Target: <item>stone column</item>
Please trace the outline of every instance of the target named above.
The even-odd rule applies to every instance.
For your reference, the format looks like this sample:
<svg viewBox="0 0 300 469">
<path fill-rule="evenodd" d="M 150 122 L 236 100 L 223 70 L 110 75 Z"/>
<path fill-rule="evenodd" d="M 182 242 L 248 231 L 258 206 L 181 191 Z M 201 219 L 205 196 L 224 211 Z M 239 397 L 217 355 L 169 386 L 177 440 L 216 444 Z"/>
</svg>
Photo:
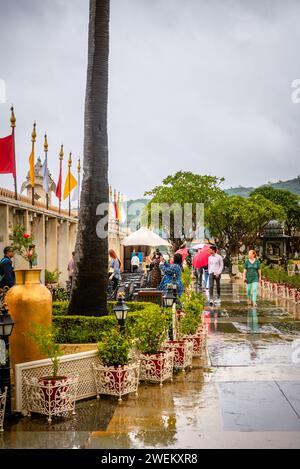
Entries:
<svg viewBox="0 0 300 469">
<path fill-rule="evenodd" d="M 3 249 L 10 244 L 9 237 L 9 209 L 8 205 L 0 205 L 0 255 L 2 259 L 3 253 Z"/>
<path fill-rule="evenodd" d="M 60 281 L 61 285 L 65 287 L 65 283 L 68 278 L 67 266 L 70 259 L 69 256 L 69 222 L 65 220 L 60 223 L 58 231 L 58 269 L 60 273 L 61 271 L 60 277 Z"/>
<path fill-rule="evenodd" d="M 77 224 L 75 223 L 70 222 L 69 231 L 69 259 L 71 259 L 72 252 L 75 250 L 76 237 L 77 233 Z"/>
<path fill-rule="evenodd" d="M 47 216 L 45 229 L 46 231 L 46 269 L 52 272 L 56 270 L 58 267 L 58 222 L 57 218 L 48 218 Z"/>
<path fill-rule="evenodd" d="M 41 276 L 41 281 L 44 282 L 45 278 L 45 266 L 46 268 L 45 260 L 46 256 L 45 249 L 45 215 L 36 214 L 33 221 L 32 232 L 34 235 L 34 243 L 36 247 L 35 249 L 37 254 L 37 267 L 42 269 Z"/>
</svg>

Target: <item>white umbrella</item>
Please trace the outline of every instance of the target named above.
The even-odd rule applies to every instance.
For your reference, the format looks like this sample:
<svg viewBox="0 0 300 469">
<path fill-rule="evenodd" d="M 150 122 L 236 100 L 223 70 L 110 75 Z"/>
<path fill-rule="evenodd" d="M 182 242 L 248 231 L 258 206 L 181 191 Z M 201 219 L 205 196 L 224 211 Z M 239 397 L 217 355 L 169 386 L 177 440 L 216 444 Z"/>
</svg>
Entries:
<svg viewBox="0 0 300 469">
<path fill-rule="evenodd" d="M 201 249 L 208 244 L 206 243 L 200 243 L 198 244 L 192 245 L 191 244 L 190 249 L 196 250 Z"/>
<path fill-rule="evenodd" d="M 132 233 L 123 240 L 122 243 L 125 246 L 133 246 L 142 245 L 155 247 L 156 246 L 170 246 L 170 243 L 162 238 L 152 231 L 145 227 L 143 227 L 136 231 Z"/>
</svg>

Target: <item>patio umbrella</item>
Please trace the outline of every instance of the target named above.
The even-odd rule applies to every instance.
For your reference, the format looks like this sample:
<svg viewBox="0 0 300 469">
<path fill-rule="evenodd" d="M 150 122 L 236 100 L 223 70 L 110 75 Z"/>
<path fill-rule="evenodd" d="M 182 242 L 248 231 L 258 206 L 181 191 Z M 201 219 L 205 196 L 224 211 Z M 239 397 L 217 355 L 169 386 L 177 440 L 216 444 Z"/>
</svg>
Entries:
<svg viewBox="0 0 300 469">
<path fill-rule="evenodd" d="M 182 248 L 178 250 L 174 253 L 177 254 L 181 254 L 182 258 L 183 263 L 184 261 L 188 255 L 189 253 L 189 249 L 187 248 Z"/>
<path fill-rule="evenodd" d="M 130 235 L 123 239 L 122 244 L 125 246 L 136 246 L 141 245 L 154 247 L 157 246 L 170 246 L 169 242 L 162 238 L 152 231 L 145 227 L 143 227 L 136 231 L 130 234 Z"/>
<path fill-rule="evenodd" d="M 192 263 L 195 268 L 199 268 L 204 267 L 208 264 L 208 259 L 210 255 L 209 248 L 205 248 L 204 246 L 204 248 L 198 251 L 196 255 L 195 255 Z"/>
</svg>

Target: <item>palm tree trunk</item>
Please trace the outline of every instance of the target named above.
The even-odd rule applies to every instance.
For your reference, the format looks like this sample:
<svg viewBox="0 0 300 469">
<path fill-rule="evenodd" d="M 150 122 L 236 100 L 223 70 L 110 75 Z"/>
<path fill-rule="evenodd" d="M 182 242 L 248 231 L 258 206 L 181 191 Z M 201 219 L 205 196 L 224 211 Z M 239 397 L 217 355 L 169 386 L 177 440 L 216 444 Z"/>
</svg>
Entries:
<svg viewBox="0 0 300 469">
<path fill-rule="evenodd" d="M 107 314 L 107 301 L 106 294 L 108 271 L 108 237 L 98 237 L 96 230 L 97 225 L 104 215 L 96 215 L 97 207 L 101 204 L 108 203 L 108 148 L 107 125 L 108 77 L 109 33 L 109 14 L 110 0 L 90 0 L 89 36 L 88 43 L 88 63 L 85 108 L 83 176 L 78 230 L 75 251 L 75 269 L 69 309 L 69 314 L 94 315 L 100 316 Z"/>
</svg>

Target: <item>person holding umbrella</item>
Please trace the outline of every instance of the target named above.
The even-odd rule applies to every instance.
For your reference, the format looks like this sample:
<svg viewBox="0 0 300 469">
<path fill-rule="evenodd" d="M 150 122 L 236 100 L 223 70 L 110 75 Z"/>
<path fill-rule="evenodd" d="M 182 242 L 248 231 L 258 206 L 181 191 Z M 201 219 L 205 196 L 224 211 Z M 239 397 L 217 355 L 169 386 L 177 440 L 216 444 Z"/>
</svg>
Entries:
<svg viewBox="0 0 300 469">
<path fill-rule="evenodd" d="M 224 266 L 223 260 L 221 255 L 217 254 L 217 250 L 216 246 L 211 246 L 209 252 L 210 250 L 210 255 L 208 259 L 209 286 L 210 305 L 213 306 L 214 302 L 213 297 L 214 281 L 216 281 L 217 293 L 217 298 L 215 303 L 218 307 L 220 304 L 220 286 L 221 276 Z"/>
<path fill-rule="evenodd" d="M 208 287 L 208 278 L 209 280 L 208 271 L 208 261 L 210 254 L 210 245 L 204 245 L 203 247 L 199 249 L 197 253 L 194 257 L 192 263 L 193 267 L 198 270 L 199 280 L 199 287 L 202 288 L 202 281 L 204 275 L 204 288 L 207 289 Z"/>
</svg>

